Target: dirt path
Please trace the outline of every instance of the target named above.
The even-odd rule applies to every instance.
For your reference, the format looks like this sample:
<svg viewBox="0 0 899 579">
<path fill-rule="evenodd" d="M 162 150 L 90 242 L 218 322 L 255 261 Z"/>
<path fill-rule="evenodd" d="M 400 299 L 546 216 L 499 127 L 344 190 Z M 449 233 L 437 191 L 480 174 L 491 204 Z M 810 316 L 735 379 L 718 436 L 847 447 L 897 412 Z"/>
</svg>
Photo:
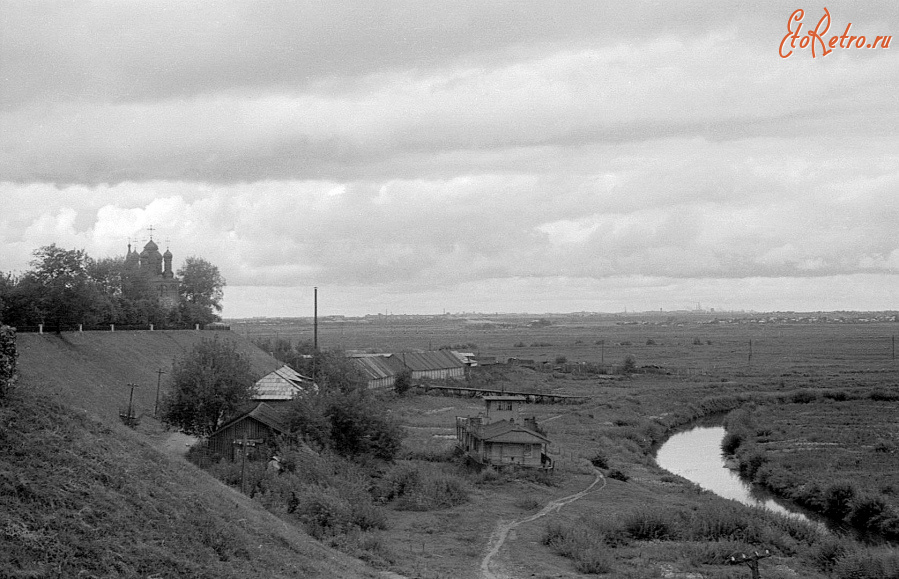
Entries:
<svg viewBox="0 0 899 579">
<path fill-rule="evenodd" d="M 530 522 L 554 512 L 558 511 L 563 507 L 581 498 L 593 490 L 601 480 L 602 484 L 597 490 L 604 488 L 606 480 L 598 469 L 594 469 L 595 478 L 592 483 L 583 490 L 577 493 L 551 501 L 535 514 L 520 520 L 506 523 L 500 523 L 494 531 L 491 536 L 488 552 L 483 559 L 480 566 L 482 579 L 508 579 L 505 575 L 493 573 L 489 568 L 491 559 L 498 554 L 506 540 L 510 531 L 522 524 Z"/>
</svg>

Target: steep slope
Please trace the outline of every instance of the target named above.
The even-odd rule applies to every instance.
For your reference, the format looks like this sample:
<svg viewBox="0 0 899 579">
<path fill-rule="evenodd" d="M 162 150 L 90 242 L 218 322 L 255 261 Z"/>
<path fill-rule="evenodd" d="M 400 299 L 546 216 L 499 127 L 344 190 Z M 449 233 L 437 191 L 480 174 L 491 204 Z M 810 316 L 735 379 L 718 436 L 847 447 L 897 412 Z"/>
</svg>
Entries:
<svg viewBox="0 0 899 579">
<path fill-rule="evenodd" d="M 53 399 L 73 407 L 85 410 L 104 421 L 117 420 L 119 410 L 127 406 L 130 392 L 129 383 L 135 383 L 134 402 L 138 414 L 152 415 L 154 410 L 159 369 L 169 373 L 174 361 L 187 353 L 199 342 L 205 339 L 217 339 L 231 341 L 238 350 L 249 359 L 255 376 L 261 377 L 281 365 L 273 358 L 242 337 L 229 331 L 186 331 L 65 332 L 59 335 L 26 333 L 17 335 L 20 373 L 27 383 L 40 386 L 40 391 L 52 395 Z M 163 374 L 161 382 L 164 393 L 167 374 Z"/>
<path fill-rule="evenodd" d="M 295 528 L 262 509 L 256 504 L 181 459 L 170 459 L 144 442 L 141 435 L 117 424 L 108 425 L 87 416 L 84 411 L 75 411 L 45 400 L 36 386 L 24 383 L 0 411 L 0 577 L 151 577 L 157 579 L 184 577 L 210 578 L 277 577 L 377 577 L 359 562 L 326 548 Z"/>
</svg>

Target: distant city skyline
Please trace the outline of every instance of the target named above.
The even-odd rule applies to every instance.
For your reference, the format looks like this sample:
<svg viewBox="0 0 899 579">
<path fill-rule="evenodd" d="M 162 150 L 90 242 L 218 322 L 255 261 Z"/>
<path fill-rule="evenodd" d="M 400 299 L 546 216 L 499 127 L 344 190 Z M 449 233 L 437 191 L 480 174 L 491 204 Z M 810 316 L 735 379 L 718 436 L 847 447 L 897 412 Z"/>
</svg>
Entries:
<svg viewBox="0 0 899 579">
<path fill-rule="evenodd" d="M 154 240 L 169 239 L 176 270 L 188 256 L 201 256 L 217 266 L 226 280 L 223 317 L 303 316 L 312 311 L 312 287 L 319 286 L 319 314 L 432 313 L 447 311 L 546 312 L 688 309 L 697 302 L 725 310 L 787 311 L 888 310 L 899 307 L 899 106 L 899 50 L 841 44 L 825 55 L 790 41 L 795 7 L 771 0 L 737 5 L 702 0 L 659 8 L 658 2 L 501 3 L 406 1 L 265 2 L 35 3 L 0 1 L 0 53 L 3 85 L 0 100 L 0 272 L 21 272 L 41 245 L 85 249 L 93 258 L 125 254 L 127 242 L 154 227 Z M 831 30 L 875 38 L 899 33 L 899 6 L 884 0 L 829 7 Z M 803 35 L 822 17 L 824 8 L 808 6 L 803 14 Z"/>
</svg>

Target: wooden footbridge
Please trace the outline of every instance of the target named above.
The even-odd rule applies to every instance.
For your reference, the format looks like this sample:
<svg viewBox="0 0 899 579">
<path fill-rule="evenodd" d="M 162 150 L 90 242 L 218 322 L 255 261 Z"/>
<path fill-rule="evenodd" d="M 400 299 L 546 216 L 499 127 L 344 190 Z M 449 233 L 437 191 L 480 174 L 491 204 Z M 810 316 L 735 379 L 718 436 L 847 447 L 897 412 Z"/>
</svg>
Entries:
<svg viewBox="0 0 899 579">
<path fill-rule="evenodd" d="M 578 396 L 563 394 L 542 393 L 477 387 L 468 387 L 445 385 L 431 385 L 419 384 L 415 386 L 428 393 L 435 393 L 448 396 L 471 397 L 496 396 L 520 396 L 525 397 L 528 403 L 549 403 L 578 404 L 583 403 L 591 398 L 587 396 Z"/>
</svg>

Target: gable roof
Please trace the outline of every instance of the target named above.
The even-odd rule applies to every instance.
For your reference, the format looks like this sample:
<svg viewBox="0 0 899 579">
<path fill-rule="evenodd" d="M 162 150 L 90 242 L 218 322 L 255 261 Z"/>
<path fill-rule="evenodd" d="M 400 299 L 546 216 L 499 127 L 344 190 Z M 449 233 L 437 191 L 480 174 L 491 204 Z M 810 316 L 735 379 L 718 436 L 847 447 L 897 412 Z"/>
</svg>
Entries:
<svg viewBox="0 0 899 579">
<path fill-rule="evenodd" d="M 246 411 L 239 413 L 227 421 L 218 429 L 210 435 L 210 438 L 214 437 L 219 433 L 237 423 L 248 418 L 252 418 L 267 426 L 281 434 L 288 434 L 288 427 L 283 423 L 281 416 L 270 406 L 262 402 L 260 402 Z"/>
<path fill-rule="evenodd" d="M 484 425 L 479 428 L 476 433 L 477 437 L 485 441 L 494 442 L 502 442 L 528 444 L 541 443 L 550 443 L 548 438 L 538 433 L 523 426 L 505 420 Z"/>
<path fill-rule="evenodd" d="M 310 387 L 316 388 L 311 378 L 300 374 L 287 365 L 283 366 L 265 375 L 255 383 L 256 393 L 252 399 L 257 400 L 289 400 L 304 392 Z"/>
</svg>

